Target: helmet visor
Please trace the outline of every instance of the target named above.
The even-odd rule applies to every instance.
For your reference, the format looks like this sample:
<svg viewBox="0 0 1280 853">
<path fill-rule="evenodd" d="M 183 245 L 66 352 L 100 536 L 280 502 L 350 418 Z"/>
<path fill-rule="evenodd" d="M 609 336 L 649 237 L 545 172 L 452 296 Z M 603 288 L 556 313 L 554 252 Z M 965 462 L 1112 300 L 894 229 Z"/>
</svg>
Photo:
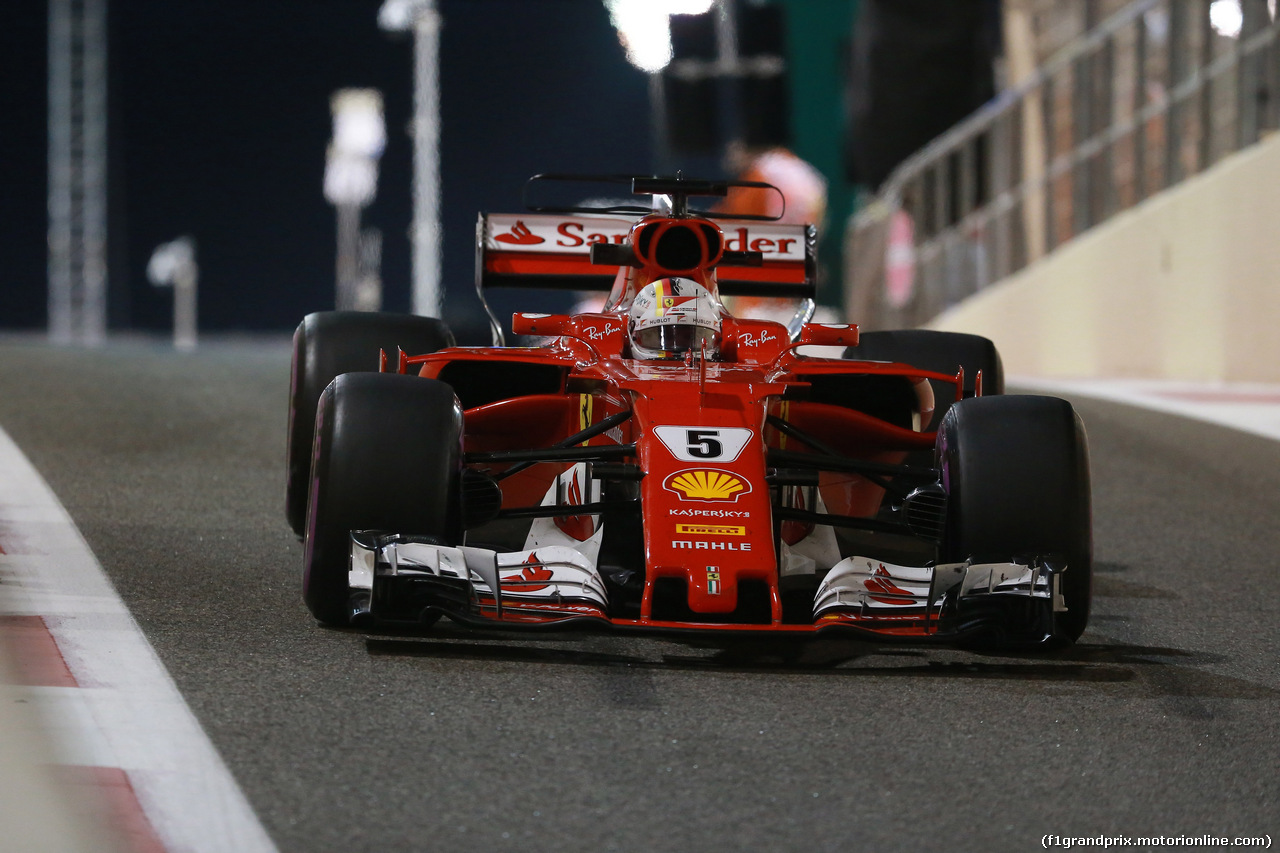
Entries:
<svg viewBox="0 0 1280 853">
<path fill-rule="evenodd" d="M 649 351 L 658 351 L 673 355 L 682 355 L 690 350 L 699 351 L 705 340 L 709 354 L 714 354 L 717 348 L 716 343 L 718 334 L 715 330 L 699 326 L 670 324 L 653 326 L 637 331 L 634 337 L 637 345 Z"/>
</svg>

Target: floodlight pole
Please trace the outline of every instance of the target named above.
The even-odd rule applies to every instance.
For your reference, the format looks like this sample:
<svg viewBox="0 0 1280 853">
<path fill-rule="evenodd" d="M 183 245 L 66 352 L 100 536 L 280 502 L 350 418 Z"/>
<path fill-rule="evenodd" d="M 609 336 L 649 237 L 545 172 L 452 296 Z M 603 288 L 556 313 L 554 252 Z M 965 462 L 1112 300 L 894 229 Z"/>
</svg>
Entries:
<svg viewBox="0 0 1280 853">
<path fill-rule="evenodd" d="M 107 69 L 106 0 L 49 0 L 48 235 L 48 303 L 50 339 L 55 343 L 93 346 L 103 343 L 106 333 L 107 244 Z"/>
<path fill-rule="evenodd" d="M 334 123 L 334 136 L 326 155 L 325 196 L 335 206 L 337 214 L 336 303 L 337 310 L 377 310 L 381 303 L 380 282 L 375 269 L 372 276 L 365 276 L 361 261 L 361 212 L 376 197 L 377 163 L 385 145 L 385 128 L 382 94 L 376 89 L 347 88 L 336 91 L 330 100 Z"/>
<path fill-rule="evenodd" d="M 440 180 L 439 175 L 439 84 L 438 77 L 440 16 L 431 2 L 428 9 L 420 10 L 415 20 L 415 107 L 414 130 L 415 154 L 414 276 L 414 313 L 439 318 L 442 309 L 441 276 Z"/>
<path fill-rule="evenodd" d="M 719 77 L 719 93 L 725 108 L 722 120 L 729 150 L 735 150 L 743 145 L 743 130 L 741 97 L 738 82 L 743 79 L 738 46 L 738 35 L 736 15 L 733 2 L 724 0 L 716 0 L 716 28 L 717 70 Z"/>
<path fill-rule="evenodd" d="M 358 254 L 362 205 L 351 202 L 343 202 L 335 205 L 337 226 L 336 285 L 335 308 L 340 311 L 358 310 L 357 287 L 359 273 Z"/>
<path fill-rule="evenodd" d="M 379 25 L 388 30 L 412 30 L 414 37 L 414 76 L 415 102 L 413 126 L 414 158 L 412 246 L 413 250 L 413 278 L 412 311 L 420 315 L 439 317 L 442 313 L 440 195 L 439 43 L 442 20 L 434 0 L 385 0 L 379 12 Z"/>
<path fill-rule="evenodd" d="M 652 157 L 657 175 L 670 174 L 672 167 L 671 147 L 669 141 L 669 123 L 665 84 L 661 71 L 647 72 L 649 102 L 651 118 L 651 129 Z"/>
<path fill-rule="evenodd" d="M 188 268 L 179 270 L 174 279 L 174 345 L 176 349 L 187 351 L 195 350 L 197 343 L 197 319 L 198 305 L 197 301 L 198 269 L 193 262 Z"/>
<path fill-rule="evenodd" d="M 147 277 L 155 287 L 172 287 L 174 294 L 174 313 L 173 324 L 175 349 L 186 351 L 195 350 L 197 343 L 197 301 L 198 267 L 196 259 L 196 242 L 192 236 L 184 236 L 159 246 L 154 250 L 147 267 Z"/>
</svg>

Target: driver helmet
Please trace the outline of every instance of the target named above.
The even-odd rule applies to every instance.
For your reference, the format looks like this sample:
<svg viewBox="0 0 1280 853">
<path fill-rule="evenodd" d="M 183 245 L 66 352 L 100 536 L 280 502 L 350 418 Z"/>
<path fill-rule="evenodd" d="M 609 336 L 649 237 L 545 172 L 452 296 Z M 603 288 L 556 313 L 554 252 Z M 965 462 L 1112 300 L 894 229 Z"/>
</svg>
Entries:
<svg viewBox="0 0 1280 853">
<path fill-rule="evenodd" d="M 706 289 L 692 280 L 672 277 L 655 281 L 639 291 L 630 308 L 628 329 L 634 358 L 646 359 L 681 359 L 688 351 L 701 352 L 705 340 L 709 359 L 718 356 L 722 322 L 720 306 Z"/>
</svg>

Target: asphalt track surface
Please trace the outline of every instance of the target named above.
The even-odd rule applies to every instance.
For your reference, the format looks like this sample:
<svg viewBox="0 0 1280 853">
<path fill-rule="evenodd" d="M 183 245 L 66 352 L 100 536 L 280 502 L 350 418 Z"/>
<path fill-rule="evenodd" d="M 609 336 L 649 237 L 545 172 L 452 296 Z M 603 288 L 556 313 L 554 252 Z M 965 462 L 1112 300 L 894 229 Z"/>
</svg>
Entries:
<svg viewBox="0 0 1280 853">
<path fill-rule="evenodd" d="M 1093 468 L 1097 573 L 1093 618 L 1082 642 L 1064 653 L 1027 657 L 873 646 L 835 639 L 778 646 L 584 634 L 478 636 L 443 627 L 415 637 L 317 628 L 300 601 L 301 549 L 282 518 L 283 464 L 289 357 L 286 339 L 222 340 L 184 356 L 156 342 L 124 342 L 90 353 L 0 338 L 0 421 L 63 501 L 281 851 L 512 850 L 1028 850 L 1045 836 L 1280 836 L 1280 443 L 1165 415 L 1082 398 L 1074 400 L 1088 428 Z"/>
</svg>

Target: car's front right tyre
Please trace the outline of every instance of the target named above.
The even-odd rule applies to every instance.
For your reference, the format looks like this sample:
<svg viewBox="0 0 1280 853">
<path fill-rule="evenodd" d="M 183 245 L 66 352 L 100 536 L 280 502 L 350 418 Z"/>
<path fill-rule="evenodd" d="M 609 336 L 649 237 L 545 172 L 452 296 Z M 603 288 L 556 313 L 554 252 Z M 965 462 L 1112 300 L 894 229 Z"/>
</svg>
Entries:
<svg viewBox="0 0 1280 853">
<path fill-rule="evenodd" d="M 295 534 L 303 536 L 316 411 L 320 395 L 336 376 L 350 372 L 378 372 L 380 348 L 393 360 L 398 347 L 415 356 L 454 345 L 452 333 L 442 321 L 435 318 L 389 313 L 344 311 L 328 311 L 308 314 L 294 333 L 286 453 L 286 517 Z"/>
<path fill-rule="evenodd" d="M 350 373 L 336 377 L 321 394 L 317 412 L 306 512 L 303 598 L 312 615 L 326 625 L 347 626 L 354 611 L 348 579 L 351 531 L 358 530 L 384 531 L 437 537 L 446 542 L 459 538 L 458 486 L 461 468 L 462 410 L 450 385 L 406 374 Z"/>
</svg>

